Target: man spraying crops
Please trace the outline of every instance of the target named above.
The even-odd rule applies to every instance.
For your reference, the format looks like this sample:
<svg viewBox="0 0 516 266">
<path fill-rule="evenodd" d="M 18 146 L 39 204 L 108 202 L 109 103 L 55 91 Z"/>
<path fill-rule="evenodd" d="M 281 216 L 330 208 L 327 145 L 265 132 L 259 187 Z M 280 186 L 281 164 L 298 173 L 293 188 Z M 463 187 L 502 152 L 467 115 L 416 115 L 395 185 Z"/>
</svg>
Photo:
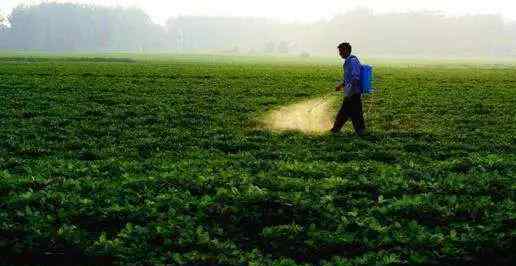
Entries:
<svg viewBox="0 0 516 266">
<path fill-rule="evenodd" d="M 346 42 L 347 43 L 341 43 L 338 47 L 339 54 L 345 61 L 344 66 L 344 78 L 342 83 L 336 86 L 336 91 L 344 91 L 344 99 L 341 107 L 338 113 L 333 127 L 331 130 L 332 133 L 338 133 L 342 128 L 348 119 L 351 119 L 355 132 L 360 136 L 365 135 L 365 124 L 363 116 L 362 102 L 361 99 L 362 91 L 360 83 L 361 69 L 361 64 L 358 58 L 351 54 L 352 48 L 350 44 Z"/>
</svg>

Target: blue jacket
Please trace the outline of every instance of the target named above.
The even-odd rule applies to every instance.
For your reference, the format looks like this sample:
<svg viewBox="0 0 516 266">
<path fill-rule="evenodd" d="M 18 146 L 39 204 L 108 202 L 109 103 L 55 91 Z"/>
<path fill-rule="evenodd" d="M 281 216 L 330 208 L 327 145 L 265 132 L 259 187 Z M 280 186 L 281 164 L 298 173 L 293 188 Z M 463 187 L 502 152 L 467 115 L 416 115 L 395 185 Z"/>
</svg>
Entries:
<svg viewBox="0 0 516 266">
<path fill-rule="evenodd" d="M 359 60 L 356 56 L 352 55 L 351 55 L 345 59 L 345 62 L 343 67 L 344 69 L 344 85 L 346 86 L 350 86 L 351 88 L 351 94 L 345 96 L 350 96 L 356 94 L 361 94 L 360 82 L 360 78 L 361 64 Z"/>
</svg>

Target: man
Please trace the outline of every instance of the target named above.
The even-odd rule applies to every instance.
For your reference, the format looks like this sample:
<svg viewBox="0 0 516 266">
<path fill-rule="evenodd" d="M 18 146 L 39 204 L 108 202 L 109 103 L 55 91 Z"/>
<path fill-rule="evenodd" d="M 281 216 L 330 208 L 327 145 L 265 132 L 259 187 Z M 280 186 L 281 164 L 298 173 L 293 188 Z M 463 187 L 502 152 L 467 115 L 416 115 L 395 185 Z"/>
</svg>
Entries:
<svg viewBox="0 0 516 266">
<path fill-rule="evenodd" d="M 344 98 L 342 106 L 338 113 L 333 127 L 331 130 L 332 133 L 338 133 L 342 128 L 348 119 L 351 119 L 355 131 L 357 135 L 361 136 L 365 134 L 365 125 L 362 108 L 360 80 L 361 63 L 357 57 L 351 54 L 352 48 L 349 43 L 342 43 L 338 46 L 339 54 L 345 60 L 344 67 L 344 82 L 336 86 L 336 91 L 344 90 Z"/>
</svg>

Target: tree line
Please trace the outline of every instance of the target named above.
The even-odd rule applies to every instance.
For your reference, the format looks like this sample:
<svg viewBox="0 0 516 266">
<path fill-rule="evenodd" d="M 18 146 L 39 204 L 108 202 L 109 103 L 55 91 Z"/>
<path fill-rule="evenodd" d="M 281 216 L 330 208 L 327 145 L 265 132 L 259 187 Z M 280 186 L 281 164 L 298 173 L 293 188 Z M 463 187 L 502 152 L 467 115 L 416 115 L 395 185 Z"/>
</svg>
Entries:
<svg viewBox="0 0 516 266">
<path fill-rule="evenodd" d="M 366 9 L 357 9 L 324 21 L 307 24 L 285 23 L 263 18 L 213 17 L 186 16 L 170 18 L 164 26 L 155 24 L 147 14 L 136 8 L 117 8 L 65 3 L 45 3 L 37 5 L 16 7 L 3 23 L 0 16 L 0 49 L 54 51 L 58 52 L 89 51 L 174 52 L 187 52 L 274 53 L 315 54 L 322 55 L 335 54 L 335 44 L 344 40 L 352 42 L 363 53 L 374 55 L 429 56 L 516 56 L 516 24 L 507 22 L 497 15 L 479 15 L 451 17 L 434 12 L 375 14 Z"/>
</svg>

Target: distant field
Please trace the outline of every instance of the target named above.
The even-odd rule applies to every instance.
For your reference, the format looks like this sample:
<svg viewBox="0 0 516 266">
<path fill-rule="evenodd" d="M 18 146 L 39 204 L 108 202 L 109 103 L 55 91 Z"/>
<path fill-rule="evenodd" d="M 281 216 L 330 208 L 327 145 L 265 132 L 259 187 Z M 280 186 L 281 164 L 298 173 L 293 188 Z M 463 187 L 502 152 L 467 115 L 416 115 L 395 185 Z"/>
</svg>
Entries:
<svg viewBox="0 0 516 266">
<path fill-rule="evenodd" d="M 291 54 L 287 55 L 279 54 L 247 54 L 215 53 L 204 54 L 200 53 L 190 54 L 150 53 L 133 53 L 123 52 L 101 53 L 96 54 L 88 53 L 55 53 L 41 52 L 37 53 L 33 52 L 30 53 L 11 51 L 12 52 L 0 51 L 0 62 L 16 61 L 21 62 L 32 62 L 36 61 L 41 62 L 81 62 L 111 62 L 136 61 L 150 63 L 167 62 L 199 64 L 197 63 L 222 63 L 226 64 L 230 63 L 241 64 L 260 64 L 321 65 L 332 65 L 340 61 L 336 53 L 334 57 L 320 56 L 316 56 L 303 57 L 300 55 Z M 366 63 L 388 67 L 423 67 L 468 68 L 516 68 L 516 58 L 503 58 L 499 57 L 485 58 L 429 58 L 419 58 L 394 56 L 390 57 L 383 56 L 363 57 L 357 54 Z"/>
<path fill-rule="evenodd" d="M 369 137 L 354 137 L 349 124 L 342 135 L 309 135 L 298 132 L 272 132 L 261 128 L 260 117 L 277 107 L 327 95 L 341 77 L 339 60 L 308 58 L 274 58 L 195 55 L 173 56 L 120 54 L 62 56 L 6 54 L 0 57 L 0 265 L 248 265 L 355 265 L 513 265 L 516 261 L 516 69 L 511 63 L 490 63 L 370 60 L 375 65 L 377 93 L 365 98 L 366 122 L 370 130 Z"/>
</svg>

